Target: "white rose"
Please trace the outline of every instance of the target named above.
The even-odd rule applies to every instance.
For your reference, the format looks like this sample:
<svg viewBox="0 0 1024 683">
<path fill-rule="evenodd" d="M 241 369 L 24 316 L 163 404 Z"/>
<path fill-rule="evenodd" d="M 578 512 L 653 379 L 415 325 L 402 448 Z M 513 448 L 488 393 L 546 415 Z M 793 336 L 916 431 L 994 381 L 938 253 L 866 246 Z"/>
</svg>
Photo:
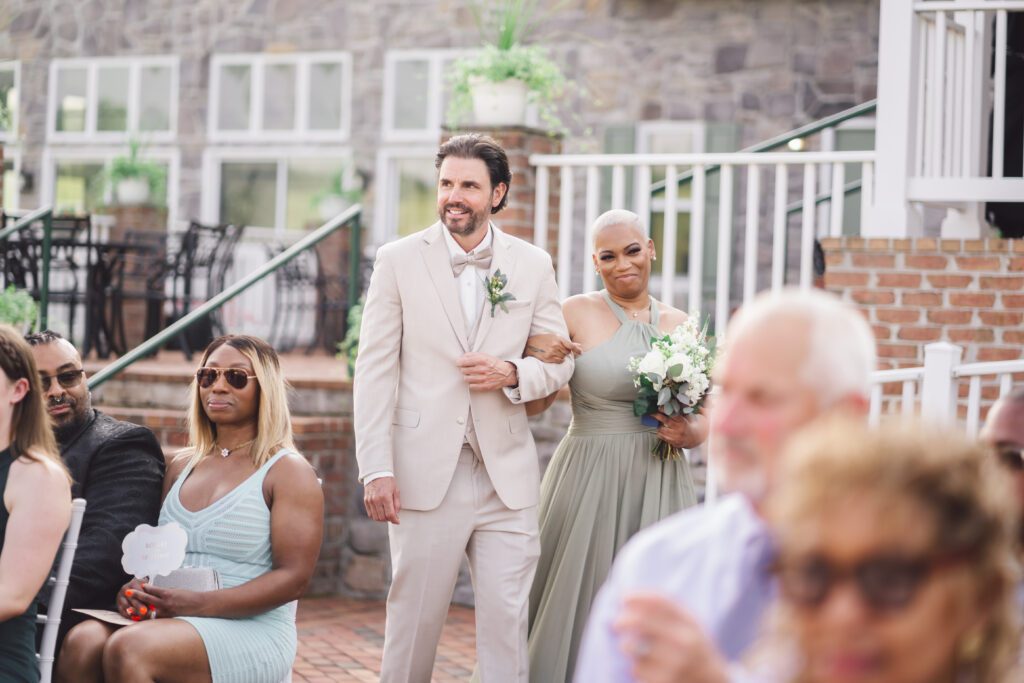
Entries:
<svg viewBox="0 0 1024 683">
<path fill-rule="evenodd" d="M 690 358 L 686 354 L 681 352 L 677 352 L 666 361 L 666 367 L 670 369 L 678 367 L 679 368 L 671 378 L 673 381 L 685 381 L 689 375 L 693 373 L 693 365 Z"/>
<path fill-rule="evenodd" d="M 660 378 L 664 378 L 667 367 L 664 358 L 660 352 L 656 351 L 652 351 L 647 354 L 640 362 L 637 369 L 640 373 L 647 374 L 653 374 Z"/>
</svg>

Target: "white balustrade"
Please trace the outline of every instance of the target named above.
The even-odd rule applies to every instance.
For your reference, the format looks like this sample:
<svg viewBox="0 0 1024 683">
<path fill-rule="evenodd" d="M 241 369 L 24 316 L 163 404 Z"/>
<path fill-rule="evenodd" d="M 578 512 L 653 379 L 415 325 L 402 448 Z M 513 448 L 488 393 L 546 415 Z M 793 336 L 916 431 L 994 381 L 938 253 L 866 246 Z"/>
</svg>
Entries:
<svg viewBox="0 0 1024 683">
<path fill-rule="evenodd" d="M 652 276 L 655 296 L 666 303 L 715 314 L 717 333 L 721 335 L 733 307 L 766 287 L 778 288 L 787 283 L 810 287 L 813 279 L 813 247 L 815 238 L 843 235 L 845 179 L 856 169 L 870 183 L 873 177 L 874 152 L 815 152 L 601 155 L 533 155 L 529 161 L 537 170 L 535 242 L 538 246 L 550 246 L 549 215 L 556 206 L 549 190 L 553 173 L 559 177 L 556 274 L 562 297 L 596 289 L 600 284 L 593 270 L 591 225 L 602 210 L 626 207 L 638 213 L 646 225 L 653 215 L 661 214 L 662 235 L 656 247 L 659 258 Z M 706 301 L 704 273 L 715 268 L 713 301 Z M 652 176 L 664 176 L 664 186 L 655 203 L 651 196 Z M 796 237 L 800 257 L 787 264 L 790 237 Z M 678 241 L 686 239 L 687 257 L 676 261 Z M 717 255 L 705 263 L 705 245 L 709 237 Z M 744 245 L 743 261 L 734 259 L 734 248 Z M 862 187 L 862 202 L 871 200 L 871 187 Z M 734 297 L 734 268 L 742 275 Z M 632 192 L 626 185 L 626 177 L 634 178 Z M 817 196 L 817 187 L 829 188 L 825 195 Z M 819 221 L 818 204 L 827 205 Z M 690 180 L 678 182 L 687 173 Z"/>
</svg>

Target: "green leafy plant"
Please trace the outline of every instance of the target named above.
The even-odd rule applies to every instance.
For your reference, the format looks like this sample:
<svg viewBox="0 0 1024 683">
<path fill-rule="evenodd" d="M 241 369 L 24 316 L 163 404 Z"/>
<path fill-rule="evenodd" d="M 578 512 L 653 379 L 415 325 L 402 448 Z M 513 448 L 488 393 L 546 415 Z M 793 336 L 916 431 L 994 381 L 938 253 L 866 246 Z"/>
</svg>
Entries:
<svg viewBox="0 0 1024 683">
<path fill-rule="evenodd" d="M 37 318 L 38 308 L 36 303 L 27 291 L 16 289 L 13 285 L 9 285 L 6 290 L 0 292 L 0 323 L 8 324 L 14 326 L 20 330 L 30 331 L 34 326 Z"/>
<path fill-rule="evenodd" d="M 358 303 L 349 309 L 347 317 L 347 326 L 345 338 L 338 343 L 338 351 L 337 358 L 347 360 L 349 378 L 354 377 L 355 365 L 358 351 L 360 331 L 363 308 L 365 301 L 365 297 L 360 297 Z"/>
<path fill-rule="evenodd" d="M 345 181 L 346 175 L 346 170 L 343 166 L 333 175 L 328 185 L 312 197 L 311 201 L 311 205 L 314 209 L 324 200 L 335 196 L 340 197 L 348 203 L 353 204 L 357 203 L 361 200 L 362 194 L 361 190 L 347 186 Z"/>
<path fill-rule="evenodd" d="M 538 21 L 537 0 L 506 0 L 497 6 L 486 10 L 477 5 L 472 6 L 484 43 L 482 50 L 477 54 L 456 60 L 453 64 L 449 79 L 452 91 L 448 114 L 449 122 L 458 126 L 472 109 L 472 95 L 475 83 L 480 80 L 499 82 L 514 78 L 523 81 L 528 91 L 528 101 L 537 103 L 539 118 L 556 131 L 565 131 L 558 113 L 557 103 L 569 86 L 560 68 L 540 46 L 523 43 Z M 560 4 L 548 9 L 553 12 Z"/>
<path fill-rule="evenodd" d="M 142 179 L 147 182 L 150 192 L 150 202 L 155 203 L 162 203 L 162 199 L 165 195 L 166 181 L 166 168 L 156 163 L 143 159 L 140 153 L 143 146 L 136 140 L 129 140 L 129 155 L 113 158 L 106 174 L 109 183 L 112 189 L 122 180 L 133 179 Z"/>
</svg>

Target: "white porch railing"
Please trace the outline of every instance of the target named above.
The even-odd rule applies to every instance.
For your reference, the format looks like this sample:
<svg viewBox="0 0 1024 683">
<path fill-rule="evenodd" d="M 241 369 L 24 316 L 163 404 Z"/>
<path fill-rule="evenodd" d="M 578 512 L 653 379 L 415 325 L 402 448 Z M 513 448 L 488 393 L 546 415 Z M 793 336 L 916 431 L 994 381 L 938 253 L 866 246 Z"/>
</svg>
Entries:
<svg viewBox="0 0 1024 683">
<path fill-rule="evenodd" d="M 879 152 L 878 192 L 872 234 L 882 236 L 919 235 L 924 223 L 915 203 L 925 203 L 961 212 L 943 224 L 944 237 L 977 237 L 981 232 L 980 204 L 989 201 L 1020 201 L 1024 194 L 1024 178 L 1004 176 L 1007 21 L 1008 11 L 1024 12 L 1024 0 L 882 0 L 879 60 L 879 90 L 877 148 Z M 991 172 L 987 166 L 991 151 Z"/>
<path fill-rule="evenodd" d="M 716 232 L 714 306 L 717 335 L 723 334 L 733 300 L 746 301 L 759 289 L 783 287 L 787 273 L 787 234 L 794 216 L 799 238 L 797 280 L 802 287 L 812 285 L 814 237 L 842 235 L 848 166 L 861 171 L 861 216 L 867 215 L 872 202 L 874 152 L 767 152 L 712 154 L 533 155 L 529 162 L 537 168 L 535 208 L 535 243 L 545 249 L 549 247 L 549 213 L 552 207 L 553 176 L 557 174 L 557 277 L 562 297 L 595 289 L 598 283 L 590 258 L 592 224 L 603 208 L 631 208 L 648 224 L 653 213 L 663 213 L 663 236 L 658 248 L 660 270 L 653 274 L 660 282 L 659 299 L 671 305 L 679 292 L 688 299 L 678 303 L 692 312 L 704 309 L 704 273 L 711 271 L 704 252 L 710 225 Z M 743 230 L 743 258 L 740 282 L 741 296 L 732 296 L 734 231 Z M 676 263 L 677 245 L 683 231 L 679 223 L 679 213 L 689 216 L 687 264 Z M 656 170 L 666 178 L 663 196 L 652 197 L 652 176 Z M 692 180 L 680 187 L 679 176 L 692 172 Z M 627 171 L 632 177 L 632 196 L 627 198 Z M 717 181 L 717 196 L 711 196 L 712 173 Z M 828 208 L 819 212 L 819 203 Z"/>
</svg>

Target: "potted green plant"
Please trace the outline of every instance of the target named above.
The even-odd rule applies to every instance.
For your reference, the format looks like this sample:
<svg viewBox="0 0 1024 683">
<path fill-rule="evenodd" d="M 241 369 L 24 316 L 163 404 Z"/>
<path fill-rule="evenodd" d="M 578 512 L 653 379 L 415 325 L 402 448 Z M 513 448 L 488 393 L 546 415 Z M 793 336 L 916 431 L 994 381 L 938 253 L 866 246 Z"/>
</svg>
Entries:
<svg viewBox="0 0 1024 683">
<path fill-rule="evenodd" d="M 0 293 L 0 323 L 12 325 L 24 334 L 31 331 L 36 322 L 38 310 L 36 303 L 29 293 L 23 290 L 16 289 L 12 284 Z"/>
<path fill-rule="evenodd" d="M 449 109 L 449 122 L 456 126 L 472 111 L 475 125 L 524 125 L 527 102 L 536 102 L 540 118 L 553 129 L 562 129 L 556 104 L 566 88 L 566 80 L 559 66 L 548 57 L 544 49 L 536 45 L 524 45 L 523 41 L 535 22 L 538 0 L 507 0 L 489 12 L 475 6 L 477 18 L 485 43 L 479 53 L 455 60 L 451 73 L 452 96 Z"/>
<path fill-rule="evenodd" d="M 123 205 L 136 205 L 152 203 L 152 198 L 162 196 L 166 185 L 166 169 L 162 166 L 142 158 L 140 154 L 141 146 L 138 141 L 132 140 L 129 143 L 129 152 L 127 156 L 121 156 L 113 159 L 107 172 L 108 180 L 112 188 L 116 202 Z"/>
<path fill-rule="evenodd" d="M 353 378 L 358 350 L 363 307 L 365 302 L 365 297 L 360 297 L 359 302 L 348 311 L 346 335 L 344 339 L 338 343 L 338 349 L 337 358 L 346 360 L 349 378 Z"/>
<path fill-rule="evenodd" d="M 346 170 L 344 166 L 333 175 L 327 187 L 314 195 L 311 201 L 320 219 L 324 221 L 330 220 L 354 204 L 358 203 L 361 198 L 361 191 L 350 186 L 346 181 Z"/>
</svg>

